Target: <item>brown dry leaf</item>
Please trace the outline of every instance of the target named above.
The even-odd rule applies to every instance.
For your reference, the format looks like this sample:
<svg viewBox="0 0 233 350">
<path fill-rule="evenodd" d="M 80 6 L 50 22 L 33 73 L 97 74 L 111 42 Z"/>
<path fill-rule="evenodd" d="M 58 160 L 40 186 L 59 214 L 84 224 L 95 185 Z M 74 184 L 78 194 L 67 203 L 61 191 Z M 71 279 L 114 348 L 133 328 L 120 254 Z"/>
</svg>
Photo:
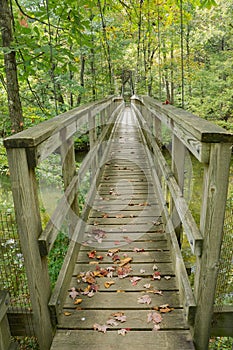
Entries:
<svg viewBox="0 0 233 350">
<path fill-rule="evenodd" d="M 74 303 L 76 305 L 77 305 L 81 304 L 83 300 L 80 298 L 81 299 L 76 299 Z"/>
<path fill-rule="evenodd" d="M 160 272 L 157 271 L 156 270 L 152 276 L 152 280 L 161 280 L 161 277 Z"/>
<path fill-rule="evenodd" d="M 124 215 L 122 214 L 118 214 L 117 213 L 116 218 L 124 218 Z"/>
<path fill-rule="evenodd" d="M 142 278 L 140 277 L 134 276 L 136 277 L 132 277 L 130 280 L 133 286 L 136 286 L 138 283 Z"/>
<path fill-rule="evenodd" d="M 119 316 L 115 316 L 115 318 L 116 320 L 122 322 L 120 323 L 126 322 L 127 318 L 126 315 L 121 315 Z"/>
<path fill-rule="evenodd" d="M 115 317 L 119 317 L 124 315 L 124 312 L 114 312 L 116 313 L 112 313 L 111 316 Z"/>
<path fill-rule="evenodd" d="M 156 312 L 153 311 L 149 313 L 147 317 L 147 322 L 150 323 L 148 322 L 161 323 L 162 321 L 162 316 L 157 312 Z"/>
<path fill-rule="evenodd" d="M 145 251 L 144 248 L 138 248 L 136 247 L 132 250 L 137 253 L 140 252 L 144 252 Z"/>
<path fill-rule="evenodd" d="M 153 290 L 153 293 L 159 295 L 163 296 L 161 295 L 163 295 L 162 291 L 158 290 Z"/>
<path fill-rule="evenodd" d="M 73 313 L 68 312 L 64 312 L 65 317 L 66 316 L 69 316 Z"/>
<path fill-rule="evenodd" d="M 69 290 L 69 296 L 74 300 L 79 294 L 79 292 L 75 289 L 77 288 L 73 287 Z"/>
<path fill-rule="evenodd" d="M 120 293 L 125 293 L 125 290 L 118 290 L 115 292 Z"/>
<path fill-rule="evenodd" d="M 127 277 L 132 270 L 130 265 L 125 265 L 127 266 L 119 267 L 117 271 L 118 277 L 119 278 L 123 278 Z"/>
<path fill-rule="evenodd" d="M 111 286 L 115 284 L 115 281 L 106 281 L 104 284 L 105 288 L 107 288 L 107 289 L 111 287 Z"/>
<path fill-rule="evenodd" d="M 132 258 L 131 257 L 127 257 L 127 258 L 121 260 L 119 266 L 122 267 L 126 265 L 132 261 Z"/>
<path fill-rule="evenodd" d="M 129 330 L 124 328 L 119 330 L 118 329 L 118 334 L 124 336 L 128 333 Z"/>
<path fill-rule="evenodd" d="M 168 313 L 174 310 L 174 308 L 167 307 L 165 308 L 160 308 L 159 312 L 160 310 L 160 313 Z"/>
<path fill-rule="evenodd" d="M 114 326 L 116 326 L 117 328 L 118 324 L 115 319 L 110 319 L 107 321 L 107 325 Z"/>
<path fill-rule="evenodd" d="M 100 325 L 96 323 L 93 325 L 94 330 L 98 330 L 96 331 L 103 332 L 105 334 L 107 330 L 108 327 L 105 325 Z"/>
<path fill-rule="evenodd" d="M 96 251 L 94 250 L 88 253 L 87 254 L 89 258 L 94 259 L 96 255 Z"/>
<path fill-rule="evenodd" d="M 115 248 L 116 249 L 112 248 L 114 249 L 109 249 L 107 255 L 108 256 L 112 257 L 114 255 L 119 252 L 119 249 Z"/>
<path fill-rule="evenodd" d="M 143 304 L 148 304 L 148 306 L 151 302 L 151 299 L 149 295 L 143 295 L 143 296 L 138 298 L 138 303 Z"/>
<path fill-rule="evenodd" d="M 159 324 L 154 324 L 153 331 L 157 331 L 161 328 Z"/>
<path fill-rule="evenodd" d="M 102 213 L 102 218 L 108 218 L 110 216 L 106 213 L 104 213 L 103 215 Z"/>
</svg>

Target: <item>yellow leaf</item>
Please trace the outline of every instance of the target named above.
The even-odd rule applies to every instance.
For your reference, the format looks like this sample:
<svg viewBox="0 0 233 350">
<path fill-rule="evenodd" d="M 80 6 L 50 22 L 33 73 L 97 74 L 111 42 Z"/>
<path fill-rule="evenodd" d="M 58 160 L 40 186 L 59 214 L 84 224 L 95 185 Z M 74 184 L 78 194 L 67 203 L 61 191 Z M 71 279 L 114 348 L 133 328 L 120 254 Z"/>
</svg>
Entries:
<svg viewBox="0 0 233 350">
<path fill-rule="evenodd" d="M 104 284 L 105 288 L 110 288 L 110 286 L 115 284 L 115 282 L 113 281 L 106 281 Z"/>
<path fill-rule="evenodd" d="M 64 312 L 65 317 L 66 316 L 70 316 L 72 314 L 69 312 Z"/>
<path fill-rule="evenodd" d="M 77 305 L 81 303 L 82 303 L 83 300 L 82 299 L 79 299 L 75 300 L 74 304 Z"/>
<path fill-rule="evenodd" d="M 132 258 L 128 257 L 126 258 L 121 260 L 120 264 L 118 265 L 121 267 L 127 264 L 132 261 Z"/>
</svg>

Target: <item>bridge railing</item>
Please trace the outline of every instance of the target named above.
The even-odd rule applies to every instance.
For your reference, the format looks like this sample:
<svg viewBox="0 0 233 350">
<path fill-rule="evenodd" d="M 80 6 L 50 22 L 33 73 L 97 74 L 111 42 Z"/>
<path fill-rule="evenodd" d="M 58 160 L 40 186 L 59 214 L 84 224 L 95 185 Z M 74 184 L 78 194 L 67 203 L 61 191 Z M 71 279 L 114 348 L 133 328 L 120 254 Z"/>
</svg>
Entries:
<svg viewBox="0 0 233 350">
<path fill-rule="evenodd" d="M 28 281 L 33 313 L 33 321 L 40 348 L 44 350 L 49 349 L 52 341 L 54 325 L 64 297 L 67 292 L 64 288 L 64 282 L 71 278 L 73 267 L 79 249 L 78 236 L 82 230 L 82 220 L 78 220 L 79 217 L 85 218 L 88 214 L 89 206 L 87 205 L 81 214 L 79 212 L 78 195 L 80 185 L 86 173 L 90 172 L 92 177 L 91 186 L 95 186 L 101 171 L 99 165 L 101 158 L 107 150 L 104 141 L 108 140 L 116 117 L 124 105 L 122 97 L 111 97 L 79 107 L 17 134 L 5 139 L 4 144 L 7 149 L 8 158 L 16 218 Z M 45 228 L 43 230 L 39 201 L 39 189 L 36 174 L 36 168 L 54 152 L 60 155 L 64 188 L 64 193 Z M 47 256 L 51 250 L 64 221 L 68 216 L 70 224 L 69 230 L 70 242 L 65 259 L 52 295 L 48 269 Z M 78 172 L 76 170 L 74 143 L 73 135 L 84 127 L 89 131 L 90 152 L 83 162 Z M 88 198 L 87 203 L 91 203 L 91 198 Z"/>
<path fill-rule="evenodd" d="M 132 107 L 137 116 L 148 146 L 148 152 L 155 181 L 163 208 L 163 215 L 166 221 L 168 237 L 170 241 L 181 293 L 188 320 L 190 324 L 197 350 L 207 349 L 210 334 L 213 315 L 216 286 L 223 233 L 224 219 L 228 187 L 229 169 L 233 139 L 233 135 L 219 127 L 186 111 L 159 102 L 147 96 L 133 96 L 131 100 Z M 195 222 L 184 195 L 185 156 L 189 151 L 204 167 L 202 198 L 200 213 L 200 224 Z M 182 228 L 187 236 L 191 249 L 196 258 L 194 290 L 190 286 L 180 249 L 181 243 L 180 239 Z M 162 138 L 162 130 L 164 126 L 169 130 L 171 137 L 171 165 L 168 164 L 161 150 Z"/>
</svg>

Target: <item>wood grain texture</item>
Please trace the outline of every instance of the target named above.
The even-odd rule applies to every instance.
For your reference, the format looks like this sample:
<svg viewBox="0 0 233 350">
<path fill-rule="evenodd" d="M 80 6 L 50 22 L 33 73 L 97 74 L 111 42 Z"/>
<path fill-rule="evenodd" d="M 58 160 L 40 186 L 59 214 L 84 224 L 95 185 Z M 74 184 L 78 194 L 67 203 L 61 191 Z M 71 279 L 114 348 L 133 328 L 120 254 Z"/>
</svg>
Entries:
<svg viewBox="0 0 233 350">
<path fill-rule="evenodd" d="M 128 349 L 141 349 L 145 347 L 156 349 L 174 349 L 174 341 L 178 349 L 194 349 L 180 296 L 178 280 L 171 262 L 171 254 L 161 216 L 161 210 L 154 187 L 146 152 L 143 145 L 135 116 L 127 108 L 119 119 L 113 135 L 121 142 L 111 142 L 108 158 L 103 168 L 102 174 L 93 204 L 88 216 L 83 241 L 84 245 L 80 250 L 67 290 L 62 312 L 58 317 L 58 329 L 51 349 L 72 349 L 76 346 L 80 349 L 86 349 L 92 347 L 104 349 L 115 349 L 121 346 Z M 91 297 L 80 294 L 82 301 L 78 306 L 67 292 L 73 288 L 84 290 L 87 285 L 82 279 L 82 274 L 108 268 L 114 267 L 112 278 L 103 277 L 95 278 L 99 290 Z M 105 335 L 93 330 L 94 323 L 103 324 L 110 318 L 112 313 L 122 311 L 127 317 L 127 321 L 109 329 Z M 147 321 L 148 313 L 166 303 L 172 310 L 166 314 L 162 314 L 161 331 L 157 332 L 152 331 L 153 325 Z M 114 262 L 108 252 L 110 248 L 116 248 L 120 259 L 131 258 L 130 265 L 131 269 L 128 276 L 122 279 L 118 277 L 118 269 L 120 261 Z M 125 327 L 130 328 L 130 332 L 124 337 L 118 335 L 117 330 Z M 96 255 L 101 256 L 101 260 L 89 258 L 89 254 L 92 250 L 96 250 Z M 103 238 L 98 244 L 94 237 L 99 232 L 105 233 Z M 152 299 L 149 303 L 140 303 L 140 298 L 147 295 Z M 110 279 L 113 284 L 107 289 L 106 282 Z M 135 284 L 131 278 L 139 277 L 140 281 Z M 153 278 L 155 271 L 160 276 L 158 280 Z M 140 155 L 138 159 L 134 157 Z"/>
</svg>

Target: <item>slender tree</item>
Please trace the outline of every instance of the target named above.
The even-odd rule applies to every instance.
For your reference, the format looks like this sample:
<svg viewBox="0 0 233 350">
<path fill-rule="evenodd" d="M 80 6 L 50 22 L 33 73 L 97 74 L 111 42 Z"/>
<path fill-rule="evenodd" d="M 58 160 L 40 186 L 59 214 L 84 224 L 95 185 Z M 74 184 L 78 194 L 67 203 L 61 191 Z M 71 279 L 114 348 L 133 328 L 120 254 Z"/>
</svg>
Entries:
<svg viewBox="0 0 233 350">
<path fill-rule="evenodd" d="M 10 117 L 12 129 L 12 132 L 20 132 L 23 128 L 23 116 L 22 109 L 19 92 L 19 87 L 17 73 L 16 53 L 13 44 L 12 21 L 12 13 L 9 4 L 8 0 L 0 0 L 0 25 L 2 37 L 2 43 L 4 51 L 4 62 L 6 78 L 6 84 L 8 100 L 9 117 Z"/>
</svg>

